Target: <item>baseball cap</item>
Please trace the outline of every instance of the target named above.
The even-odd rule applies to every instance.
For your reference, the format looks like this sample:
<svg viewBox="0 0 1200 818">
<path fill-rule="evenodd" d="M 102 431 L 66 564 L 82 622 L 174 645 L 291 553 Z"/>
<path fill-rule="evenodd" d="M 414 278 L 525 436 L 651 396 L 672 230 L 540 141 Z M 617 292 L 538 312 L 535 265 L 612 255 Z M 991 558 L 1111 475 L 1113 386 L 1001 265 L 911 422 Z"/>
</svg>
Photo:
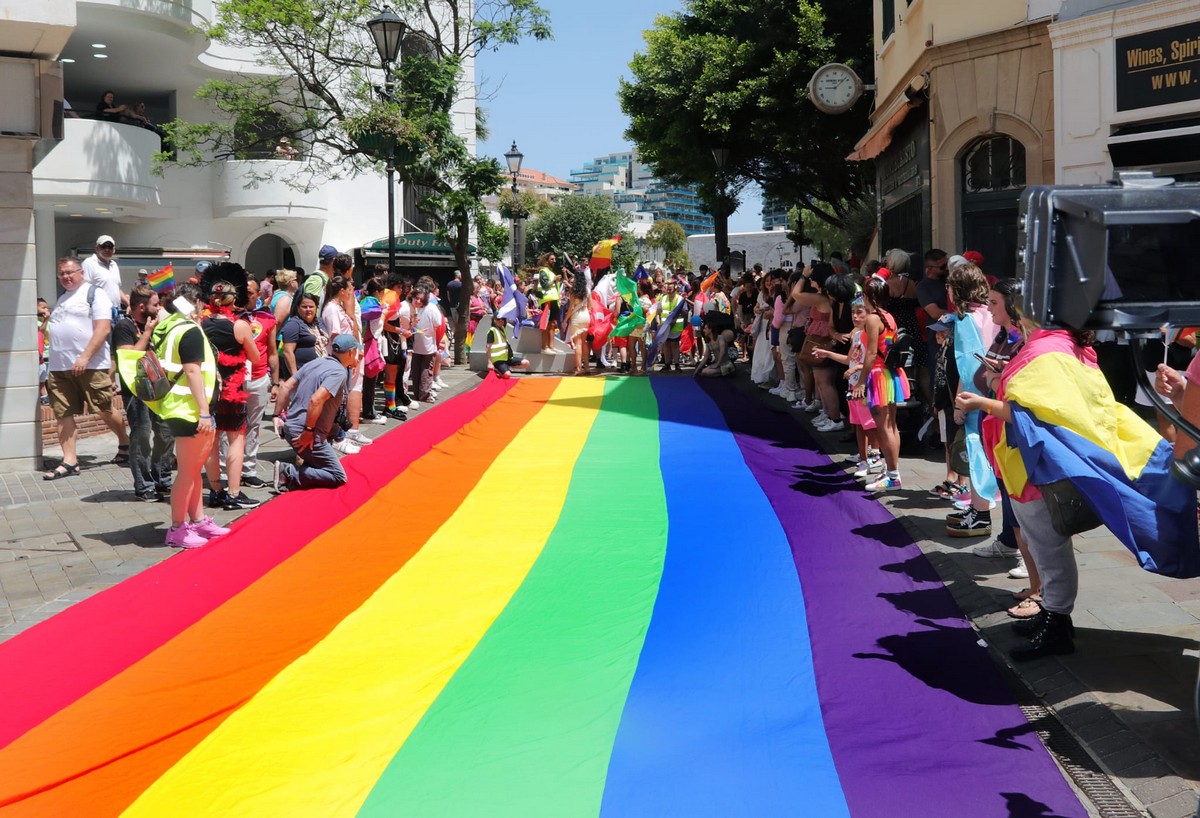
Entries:
<svg viewBox="0 0 1200 818">
<path fill-rule="evenodd" d="M 351 333 L 342 333 L 335 337 L 332 344 L 332 348 L 334 352 L 343 353 L 352 350 L 362 350 L 362 346 Z"/>
<path fill-rule="evenodd" d="M 961 256 L 969 262 L 977 266 L 982 267 L 984 263 L 984 257 L 982 253 L 974 250 L 967 250 Z"/>
<path fill-rule="evenodd" d="M 113 244 L 115 246 L 115 241 L 112 236 L 106 235 L 100 235 L 95 242 L 96 246 L 100 246 L 107 243 Z"/>
<path fill-rule="evenodd" d="M 339 252 L 336 248 L 331 245 L 326 244 L 321 247 L 318 254 L 319 260 L 323 262 L 331 260 L 337 256 Z"/>
<path fill-rule="evenodd" d="M 195 263 L 195 269 L 196 273 L 201 274 L 205 272 L 211 267 L 212 263 L 208 261 L 202 261 Z"/>
<path fill-rule="evenodd" d="M 942 321 L 938 321 L 934 323 L 927 325 L 927 329 L 932 332 L 942 332 L 950 330 L 950 326 Z"/>
<path fill-rule="evenodd" d="M 947 261 L 947 269 L 952 270 L 970 263 L 963 255 L 951 255 Z"/>
</svg>

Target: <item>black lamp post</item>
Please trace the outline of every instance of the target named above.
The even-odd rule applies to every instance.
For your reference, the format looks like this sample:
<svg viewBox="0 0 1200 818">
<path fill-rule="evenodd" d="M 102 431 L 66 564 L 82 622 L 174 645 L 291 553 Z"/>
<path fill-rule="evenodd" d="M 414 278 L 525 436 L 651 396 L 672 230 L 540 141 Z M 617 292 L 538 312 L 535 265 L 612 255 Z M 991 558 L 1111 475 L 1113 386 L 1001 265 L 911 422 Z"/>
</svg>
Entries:
<svg viewBox="0 0 1200 818">
<path fill-rule="evenodd" d="M 519 150 L 514 139 L 509 151 L 504 154 L 508 169 L 512 177 L 512 217 L 511 221 L 512 239 L 512 262 L 515 270 L 519 270 L 523 263 L 523 254 L 519 239 L 520 233 L 518 223 L 520 218 L 517 214 L 518 202 L 518 187 L 517 182 L 524 156 Z"/>
<path fill-rule="evenodd" d="M 381 96 L 387 103 L 392 101 L 393 82 L 390 65 L 398 59 L 402 39 L 407 27 L 406 23 L 388 7 L 382 12 L 370 20 L 366 24 L 374 41 L 384 69 L 385 81 Z M 389 141 L 386 170 L 388 194 L 388 244 L 389 272 L 394 272 L 396 268 L 395 233 L 395 186 L 394 143 Z"/>
<path fill-rule="evenodd" d="M 728 215 L 725 211 L 725 198 L 726 182 L 724 170 L 729 158 L 730 150 L 724 147 L 712 148 L 712 153 L 717 169 L 718 195 L 718 206 L 714 214 L 714 235 L 718 265 L 726 262 L 729 251 L 728 242 Z"/>
</svg>

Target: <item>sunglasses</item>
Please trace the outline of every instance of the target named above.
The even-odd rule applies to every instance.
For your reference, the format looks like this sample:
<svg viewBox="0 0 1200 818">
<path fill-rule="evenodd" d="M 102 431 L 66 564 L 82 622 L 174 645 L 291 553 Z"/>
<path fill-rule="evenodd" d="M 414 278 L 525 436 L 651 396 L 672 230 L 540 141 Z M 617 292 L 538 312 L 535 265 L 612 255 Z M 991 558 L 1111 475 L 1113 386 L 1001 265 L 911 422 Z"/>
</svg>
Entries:
<svg viewBox="0 0 1200 818">
<path fill-rule="evenodd" d="M 101 248 L 112 249 L 116 248 L 114 247 L 116 246 L 112 243 L 105 243 L 97 246 Z"/>
</svg>

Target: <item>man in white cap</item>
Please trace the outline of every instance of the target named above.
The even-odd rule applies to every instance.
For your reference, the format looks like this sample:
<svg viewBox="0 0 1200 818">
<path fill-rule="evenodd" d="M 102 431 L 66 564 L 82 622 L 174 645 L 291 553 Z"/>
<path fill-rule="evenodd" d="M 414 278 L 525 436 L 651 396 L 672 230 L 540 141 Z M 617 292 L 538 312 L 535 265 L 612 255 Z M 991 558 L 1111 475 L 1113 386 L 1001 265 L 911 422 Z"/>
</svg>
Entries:
<svg viewBox="0 0 1200 818">
<path fill-rule="evenodd" d="M 128 297 L 122 290 L 119 266 L 113 258 L 115 251 L 115 241 L 110 235 L 102 235 L 97 238 L 93 255 L 83 261 L 84 283 L 96 285 L 102 289 L 114 307 L 125 307 L 128 303 Z"/>
<path fill-rule="evenodd" d="M 311 361 L 300 368 L 281 388 L 275 403 L 275 428 L 277 435 L 285 439 L 303 460 L 299 466 L 276 461 L 273 486 L 277 492 L 293 489 L 335 488 L 346 483 L 347 478 L 333 447 L 328 440 L 338 410 L 346 398 L 349 374 L 348 370 L 356 366 L 363 348 L 352 334 L 342 333 L 333 338 L 328 356 Z"/>
</svg>

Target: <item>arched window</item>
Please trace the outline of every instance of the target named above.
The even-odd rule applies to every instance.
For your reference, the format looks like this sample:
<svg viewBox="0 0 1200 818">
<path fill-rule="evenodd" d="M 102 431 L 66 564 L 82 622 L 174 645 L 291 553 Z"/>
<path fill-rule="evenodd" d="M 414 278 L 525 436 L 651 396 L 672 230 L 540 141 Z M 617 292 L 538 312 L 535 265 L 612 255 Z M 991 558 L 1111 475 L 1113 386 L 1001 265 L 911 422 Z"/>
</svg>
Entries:
<svg viewBox="0 0 1200 818">
<path fill-rule="evenodd" d="M 964 193 L 971 194 L 996 192 L 1022 189 L 1026 183 L 1026 155 L 1024 146 L 1019 142 L 1005 135 L 993 135 L 981 139 L 970 148 L 962 159 L 962 180 Z"/>
</svg>

